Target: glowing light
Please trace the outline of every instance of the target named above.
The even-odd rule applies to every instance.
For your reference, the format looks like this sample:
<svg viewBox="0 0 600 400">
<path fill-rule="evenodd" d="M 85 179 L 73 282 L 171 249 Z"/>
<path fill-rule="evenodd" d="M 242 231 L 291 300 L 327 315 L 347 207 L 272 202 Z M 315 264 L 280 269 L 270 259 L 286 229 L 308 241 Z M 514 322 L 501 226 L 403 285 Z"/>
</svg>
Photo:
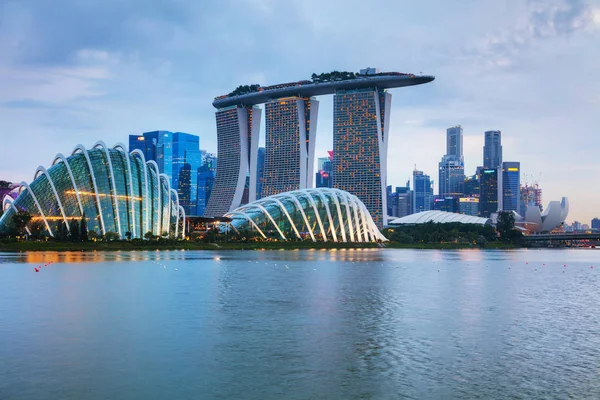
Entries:
<svg viewBox="0 0 600 400">
<path fill-rule="evenodd" d="M 143 197 L 136 197 L 124 195 L 116 195 L 117 200 L 118 199 L 131 200 L 136 200 L 141 201 Z M 79 195 L 88 196 L 96 196 L 96 192 L 78 191 Z M 100 197 L 109 197 L 111 198 L 116 197 L 112 194 L 98 193 L 99 198 Z M 73 190 L 69 190 L 64 193 L 68 194 L 77 194 L 77 192 Z"/>
</svg>

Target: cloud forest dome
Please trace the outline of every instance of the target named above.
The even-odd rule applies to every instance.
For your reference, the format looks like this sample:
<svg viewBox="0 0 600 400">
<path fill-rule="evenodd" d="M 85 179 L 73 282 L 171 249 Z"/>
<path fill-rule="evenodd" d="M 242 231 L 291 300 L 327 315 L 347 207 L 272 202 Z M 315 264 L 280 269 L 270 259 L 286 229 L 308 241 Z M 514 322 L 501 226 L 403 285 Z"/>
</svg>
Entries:
<svg viewBox="0 0 600 400">
<path fill-rule="evenodd" d="M 18 197 L 14 200 L 7 196 L 1 201 L 4 213 L 0 220 L 0 233 L 8 233 L 13 227 L 13 217 L 20 209 L 32 214 L 32 219 L 27 229 L 30 233 L 31 224 L 40 224 L 42 231 L 51 237 L 55 236 L 61 224 L 65 224 L 68 231 L 71 220 L 85 217 L 88 230 L 103 234 L 114 232 L 125 238 L 129 232 L 132 238 L 142 238 L 148 232 L 157 235 L 183 236 L 183 224 L 185 213 L 179 202 L 177 192 L 170 188 L 169 177 L 160 173 L 157 164 L 153 161 L 146 161 L 142 152 L 138 150 L 128 153 L 125 145 L 120 143 L 110 149 L 100 140 L 90 150 L 78 144 L 68 158 L 58 153 L 49 169 L 41 166 L 35 171 L 34 179 L 31 183 L 21 182 Z"/>
<path fill-rule="evenodd" d="M 256 232 L 264 238 L 272 237 L 281 240 L 302 240 L 344 242 L 374 242 L 387 240 L 377 228 L 364 204 L 355 196 L 339 189 L 323 188 L 292 191 L 266 197 L 237 208 L 224 216 L 232 219 L 231 226 L 237 231 L 251 230 Z"/>
</svg>

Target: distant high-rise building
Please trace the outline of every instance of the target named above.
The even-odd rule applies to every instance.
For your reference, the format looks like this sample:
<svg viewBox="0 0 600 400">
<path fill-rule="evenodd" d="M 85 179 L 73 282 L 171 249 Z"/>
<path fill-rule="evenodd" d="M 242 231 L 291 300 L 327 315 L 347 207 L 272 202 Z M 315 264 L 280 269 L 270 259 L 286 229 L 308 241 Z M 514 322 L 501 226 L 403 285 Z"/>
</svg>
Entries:
<svg viewBox="0 0 600 400">
<path fill-rule="evenodd" d="M 483 169 L 480 180 L 480 198 L 479 202 L 480 216 L 488 218 L 494 213 L 498 212 L 498 169 Z"/>
<path fill-rule="evenodd" d="M 465 197 L 459 199 L 459 213 L 467 215 L 475 216 L 479 216 L 479 197 Z"/>
<path fill-rule="evenodd" d="M 464 182 L 464 196 L 467 197 L 476 197 L 478 198 L 480 194 L 480 179 L 478 174 L 474 175 L 466 178 Z"/>
<path fill-rule="evenodd" d="M 203 215 L 211 195 L 214 184 L 215 176 L 215 171 L 208 166 L 210 165 L 204 164 L 198 169 L 197 180 L 197 207 L 195 215 Z"/>
<path fill-rule="evenodd" d="M 600 219 L 598 218 L 593 218 L 591 221 L 591 228 L 595 230 L 600 230 Z"/>
<path fill-rule="evenodd" d="M 280 193 L 299 189 L 312 188 L 314 165 L 314 152 L 319 102 L 313 98 L 287 97 L 270 101 L 265 104 L 265 115 L 266 123 L 264 180 L 262 184 L 261 198 Z"/>
<path fill-rule="evenodd" d="M 258 147 L 257 171 L 257 175 L 256 182 L 257 186 L 256 191 L 256 198 L 260 200 L 263 189 L 264 174 L 265 160 L 265 147 Z"/>
<path fill-rule="evenodd" d="M 464 192 L 464 182 L 465 178 L 464 169 L 463 144 L 463 132 L 461 126 L 456 126 L 447 129 L 447 149 L 446 153 L 439 164 L 439 178 L 438 182 L 439 188 L 438 192 L 441 198 L 448 197 L 453 197 L 458 198 L 463 196 Z"/>
<path fill-rule="evenodd" d="M 259 107 L 247 107 L 241 106 L 232 106 L 220 109 L 216 112 L 218 147 L 218 154 L 217 167 L 213 189 L 203 216 L 210 217 L 220 216 L 240 206 L 246 187 L 247 177 L 249 177 L 249 200 L 253 202 L 256 198 L 256 187 L 258 140 L 261 112 Z"/>
<path fill-rule="evenodd" d="M 423 173 L 423 171 L 413 170 L 413 200 L 412 202 L 413 212 L 414 213 L 432 210 L 433 200 L 433 192 L 432 183 L 429 175 Z"/>
<path fill-rule="evenodd" d="M 482 166 L 486 169 L 495 169 L 501 166 L 502 160 L 501 131 L 485 131 L 485 141 L 483 151 L 483 159 L 484 165 Z"/>
<path fill-rule="evenodd" d="M 457 213 L 459 210 L 458 202 L 458 198 L 450 196 L 445 197 L 439 197 L 434 199 L 433 208 L 435 210 L 448 212 Z"/>
<path fill-rule="evenodd" d="M 350 192 L 355 195 L 364 203 L 378 228 L 381 229 L 386 224 L 387 216 L 386 175 L 387 146 L 391 100 L 391 95 L 384 90 L 370 89 L 356 89 L 354 90 L 338 90 L 334 96 L 334 119 L 333 140 L 334 145 L 333 174 L 333 187 Z"/>
<path fill-rule="evenodd" d="M 447 129 L 447 147 L 446 156 L 459 160 L 464 161 L 463 152 L 463 132 L 462 127 L 459 125 Z"/>
<path fill-rule="evenodd" d="M 156 162 L 160 173 L 165 173 L 172 181 L 173 173 L 173 133 L 168 131 L 154 131 L 144 133 L 141 135 L 129 135 L 129 151 L 140 150 L 144 155 L 146 161 L 152 161 Z"/>
<path fill-rule="evenodd" d="M 317 188 L 324 187 L 333 188 L 333 157 L 331 151 L 329 157 L 322 157 L 318 158 L 318 170 L 315 176 L 315 185 Z"/>
<path fill-rule="evenodd" d="M 464 168 L 464 163 L 458 159 L 450 157 L 444 156 L 442 160 L 439 164 L 439 196 L 446 197 L 453 197 L 457 198 L 464 196 L 464 183 L 465 179 Z"/>
<path fill-rule="evenodd" d="M 196 211 L 197 195 L 197 171 L 201 162 L 201 156 L 199 146 L 199 137 L 188 133 L 163 131 L 145 132 L 141 135 L 129 135 L 129 151 L 137 150 L 143 151 L 146 161 L 156 161 L 160 173 L 167 175 L 170 181 L 171 188 L 178 192 L 180 203 L 187 215 L 194 215 Z"/>
<path fill-rule="evenodd" d="M 408 181 L 405 187 L 396 187 L 395 196 L 395 206 L 393 216 L 396 217 L 403 217 L 412 214 L 413 211 L 412 208 L 413 195 L 410 189 L 410 184 Z"/>
<path fill-rule="evenodd" d="M 514 211 L 518 213 L 520 212 L 520 202 L 521 198 L 520 191 L 520 162 L 502 162 L 502 173 L 500 183 L 500 194 L 499 198 L 501 202 L 499 205 L 499 210 L 506 211 Z"/>
</svg>

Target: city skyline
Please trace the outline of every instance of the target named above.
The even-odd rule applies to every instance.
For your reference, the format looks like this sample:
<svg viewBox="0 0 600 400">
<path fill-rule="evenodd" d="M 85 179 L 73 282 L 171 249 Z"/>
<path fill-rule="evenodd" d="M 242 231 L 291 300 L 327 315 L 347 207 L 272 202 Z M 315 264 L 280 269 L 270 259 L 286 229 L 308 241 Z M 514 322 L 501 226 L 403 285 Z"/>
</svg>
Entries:
<svg viewBox="0 0 600 400">
<path fill-rule="evenodd" d="M 464 130 L 465 172 L 469 177 L 482 162 L 483 131 L 502 130 L 505 159 L 521 161 L 521 170 L 537 177 L 546 201 L 568 196 L 571 204 L 569 220 L 589 221 L 598 215 L 598 193 L 588 183 L 600 180 L 600 167 L 594 157 L 600 147 L 600 140 L 595 134 L 594 116 L 599 104 L 600 84 L 596 78 L 597 54 L 589 51 L 600 38 L 600 3 L 596 1 L 516 1 L 510 9 L 492 4 L 450 5 L 440 2 L 408 8 L 391 2 L 374 11 L 351 3 L 339 4 L 282 4 L 275 2 L 257 3 L 248 1 L 232 8 L 227 2 L 202 8 L 192 2 L 166 7 L 166 3 L 84 6 L 76 2 L 59 7 L 11 2 L 3 6 L 0 47 L 5 55 L 1 61 L 0 119 L 5 123 L 4 146 L 0 159 L 0 179 L 16 182 L 27 180 L 48 151 L 54 154 L 95 137 L 108 143 L 125 142 L 128 135 L 160 129 L 187 132 L 200 136 L 205 150 L 217 151 L 213 98 L 241 84 L 287 82 L 331 69 L 355 71 L 368 66 L 437 76 L 434 83 L 415 89 L 393 90 L 387 184 L 397 186 L 411 175 L 415 162 L 418 169 L 434 177 L 440 155 L 445 153 L 445 129 L 460 123 Z M 321 97 L 315 159 L 331 148 L 333 124 L 331 98 Z M 358 35 L 348 42 L 339 29 L 341 22 L 356 23 L 370 16 L 396 29 L 381 29 L 368 36 Z M 5 150 L 22 146 L 19 139 L 25 136 L 37 145 L 26 152 Z M 403 43 L 395 52 L 380 51 L 387 41 Z M 94 24 L 78 24 L 78 34 L 73 36 L 70 21 L 96 21 Z M 210 34 L 219 25 L 227 26 L 227 33 L 218 37 Z M 459 29 L 448 29 L 454 17 L 465 21 Z M 109 22 L 114 34 L 108 35 L 100 28 Z M 294 55 L 302 50 L 306 53 L 301 64 Z M 292 49 L 285 45 L 290 42 L 301 43 Z M 241 35 L 250 28 L 253 35 Z"/>
</svg>

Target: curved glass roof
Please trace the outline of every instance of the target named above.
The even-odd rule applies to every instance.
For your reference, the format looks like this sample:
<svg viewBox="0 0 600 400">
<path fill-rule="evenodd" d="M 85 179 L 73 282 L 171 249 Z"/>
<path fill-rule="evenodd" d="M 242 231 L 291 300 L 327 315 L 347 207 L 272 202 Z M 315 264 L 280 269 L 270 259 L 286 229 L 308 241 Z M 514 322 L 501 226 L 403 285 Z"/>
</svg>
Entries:
<svg viewBox="0 0 600 400">
<path fill-rule="evenodd" d="M 231 226 L 237 231 L 249 230 L 257 232 L 265 239 L 269 237 L 281 240 L 300 240 L 309 239 L 314 241 L 355 242 L 374 242 L 387 240 L 377 228 L 364 204 L 355 196 L 339 189 L 321 188 L 291 191 L 263 198 L 235 209 L 224 216 L 232 219 Z"/>
<path fill-rule="evenodd" d="M 58 154 L 48 169 L 42 166 L 38 167 L 31 183 L 21 182 L 18 197 L 14 200 L 7 196 L 3 199 L 2 205 L 5 212 L 0 220 L 0 232 L 9 232 L 13 229 L 12 218 L 19 210 L 25 210 L 33 216 L 27 229 L 30 233 L 33 225 L 53 238 L 62 224 L 69 230 L 71 221 L 85 217 L 88 230 L 103 234 L 110 232 L 118 233 L 120 237 L 142 238 L 148 232 L 159 235 L 177 236 L 184 233 L 180 228 L 185 216 L 184 210 L 179 204 L 177 192 L 171 189 L 168 177 L 159 173 L 158 167 L 154 161 L 146 161 L 142 152 L 138 150 L 128 153 L 124 144 L 118 144 L 110 149 L 100 140 L 89 150 L 81 145 L 76 146 L 70 157 Z"/>
<path fill-rule="evenodd" d="M 430 222 L 439 223 L 451 223 L 455 222 L 469 224 L 478 224 L 482 225 L 491 224 L 491 220 L 487 218 L 454 213 L 449 212 L 432 210 L 414 214 L 399 218 L 393 219 L 388 222 L 388 225 L 413 224 L 418 224 Z"/>
</svg>

